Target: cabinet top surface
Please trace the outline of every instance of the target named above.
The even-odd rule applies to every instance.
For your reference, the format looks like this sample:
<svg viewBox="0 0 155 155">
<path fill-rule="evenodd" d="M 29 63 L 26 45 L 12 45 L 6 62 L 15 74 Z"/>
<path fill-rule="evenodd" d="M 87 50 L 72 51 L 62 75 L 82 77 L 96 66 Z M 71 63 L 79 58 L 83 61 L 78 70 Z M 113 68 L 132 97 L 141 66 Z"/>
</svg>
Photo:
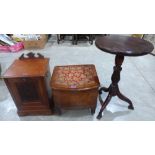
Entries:
<svg viewBox="0 0 155 155">
<path fill-rule="evenodd" d="M 15 60 L 11 66 L 7 69 L 3 76 L 4 78 L 8 78 L 25 77 L 30 77 L 45 76 L 46 72 L 47 72 L 48 68 L 49 59 L 47 58 L 43 58 L 45 59 L 35 59 L 19 60 Z"/>
<path fill-rule="evenodd" d="M 72 90 L 76 89 L 76 90 L 80 89 L 84 90 L 85 89 L 98 88 L 99 86 L 99 82 L 95 67 L 94 65 L 71 65 L 67 66 L 56 66 L 54 69 L 51 81 L 51 86 L 53 89 L 64 90 Z"/>
</svg>

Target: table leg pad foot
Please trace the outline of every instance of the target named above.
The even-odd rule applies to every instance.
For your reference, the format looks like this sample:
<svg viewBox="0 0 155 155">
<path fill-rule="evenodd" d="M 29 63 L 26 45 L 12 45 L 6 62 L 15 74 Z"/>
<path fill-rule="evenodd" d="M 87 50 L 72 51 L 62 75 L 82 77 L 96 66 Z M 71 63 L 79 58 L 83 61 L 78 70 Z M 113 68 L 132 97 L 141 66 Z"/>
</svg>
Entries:
<svg viewBox="0 0 155 155">
<path fill-rule="evenodd" d="M 134 110 L 134 109 L 133 105 L 129 105 L 128 108 L 129 109 Z"/>
<path fill-rule="evenodd" d="M 97 117 L 97 119 L 101 119 L 102 117 L 102 113 L 99 113 Z"/>
</svg>

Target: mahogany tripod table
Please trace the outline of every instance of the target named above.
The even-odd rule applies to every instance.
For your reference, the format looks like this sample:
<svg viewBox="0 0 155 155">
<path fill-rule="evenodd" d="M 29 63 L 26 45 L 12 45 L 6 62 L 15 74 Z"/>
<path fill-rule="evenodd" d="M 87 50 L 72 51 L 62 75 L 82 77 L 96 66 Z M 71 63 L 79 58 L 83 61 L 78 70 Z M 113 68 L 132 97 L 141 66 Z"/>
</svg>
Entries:
<svg viewBox="0 0 155 155">
<path fill-rule="evenodd" d="M 111 54 L 115 54 L 115 65 L 113 70 L 114 70 L 111 78 L 112 82 L 108 88 L 104 87 L 101 87 L 99 90 L 99 99 L 101 104 L 101 108 L 99 113 L 97 117 L 97 119 L 100 119 L 102 117 L 102 113 L 110 101 L 113 96 L 117 96 L 122 100 L 128 103 L 129 104 L 128 109 L 134 109 L 134 107 L 130 99 L 129 99 L 120 92 L 118 84 L 120 80 L 120 73 L 122 69 L 122 67 L 121 66 L 124 60 L 124 56 L 140 56 L 145 55 L 153 51 L 154 48 L 152 44 L 149 42 L 145 40 L 138 38 L 131 37 L 127 36 L 114 35 L 110 35 L 110 36 L 99 37 L 97 38 L 95 43 L 97 48 L 98 48 L 104 52 L 110 53 Z M 108 92 L 108 95 L 104 102 L 103 101 L 101 97 L 102 91 L 107 92 Z"/>
</svg>

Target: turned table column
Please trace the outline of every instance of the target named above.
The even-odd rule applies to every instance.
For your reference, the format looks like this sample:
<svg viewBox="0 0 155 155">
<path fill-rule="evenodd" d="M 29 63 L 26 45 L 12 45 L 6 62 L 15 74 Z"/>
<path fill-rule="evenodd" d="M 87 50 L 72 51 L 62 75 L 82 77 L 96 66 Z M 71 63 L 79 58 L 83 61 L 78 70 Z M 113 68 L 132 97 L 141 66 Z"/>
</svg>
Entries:
<svg viewBox="0 0 155 155">
<path fill-rule="evenodd" d="M 105 87 L 101 87 L 99 90 L 99 98 L 100 102 L 102 105 L 102 106 L 99 113 L 97 117 L 99 119 L 102 117 L 102 113 L 104 109 L 105 109 L 107 105 L 110 101 L 113 96 L 118 96 L 121 100 L 125 101 L 129 104 L 128 108 L 130 109 L 134 109 L 132 102 L 120 92 L 118 84 L 120 80 L 120 73 L 122 69 L 122 67 L 121 66 L 124 60 L 124 56 L 122 55 L 117 54 L 115 58 L 115 65 L 113 69 L 114 69 L 111 79 L 112 81 L 111 85 L 107 88 Z M 106 92 L 110 92 L 109 93 L 104 103 L 101 97 L 102 91 Z"/>
</svg>

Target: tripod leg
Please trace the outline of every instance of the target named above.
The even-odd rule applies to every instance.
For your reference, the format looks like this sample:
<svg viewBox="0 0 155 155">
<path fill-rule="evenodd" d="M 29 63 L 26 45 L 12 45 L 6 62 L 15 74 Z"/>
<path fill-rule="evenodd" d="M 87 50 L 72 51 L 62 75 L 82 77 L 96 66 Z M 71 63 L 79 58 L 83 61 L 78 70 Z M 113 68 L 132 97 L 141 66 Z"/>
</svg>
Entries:
<svg viewBox="0 0 155 155">
<path fill-rule="evenodd" d="M 109 91 L 109 88 L 103 87 L 102 86 L 99 90 L 99 94 L 102 94 L 102 91 L 107 92 Z"/>
<path fill-rule="evenodd" d="M 128 109 L 130 109 L 134 110 L 133 104 L 132 104 L 131 100 L 130 100 L 121 93 L 120 92 L 119 90 L 117 93 L 117 96 L 122 100 L 128 103 L 129 103 Z"/>
<path fill-rule="evenodd" d="M 99 113 L 97 117 L 97 119 L 101 119 L 103 110 L 104 110 L 110 101 L 112 97 L 109 93 L 108 95 L 104 103 L 103 103 Z"/>
</svg>

